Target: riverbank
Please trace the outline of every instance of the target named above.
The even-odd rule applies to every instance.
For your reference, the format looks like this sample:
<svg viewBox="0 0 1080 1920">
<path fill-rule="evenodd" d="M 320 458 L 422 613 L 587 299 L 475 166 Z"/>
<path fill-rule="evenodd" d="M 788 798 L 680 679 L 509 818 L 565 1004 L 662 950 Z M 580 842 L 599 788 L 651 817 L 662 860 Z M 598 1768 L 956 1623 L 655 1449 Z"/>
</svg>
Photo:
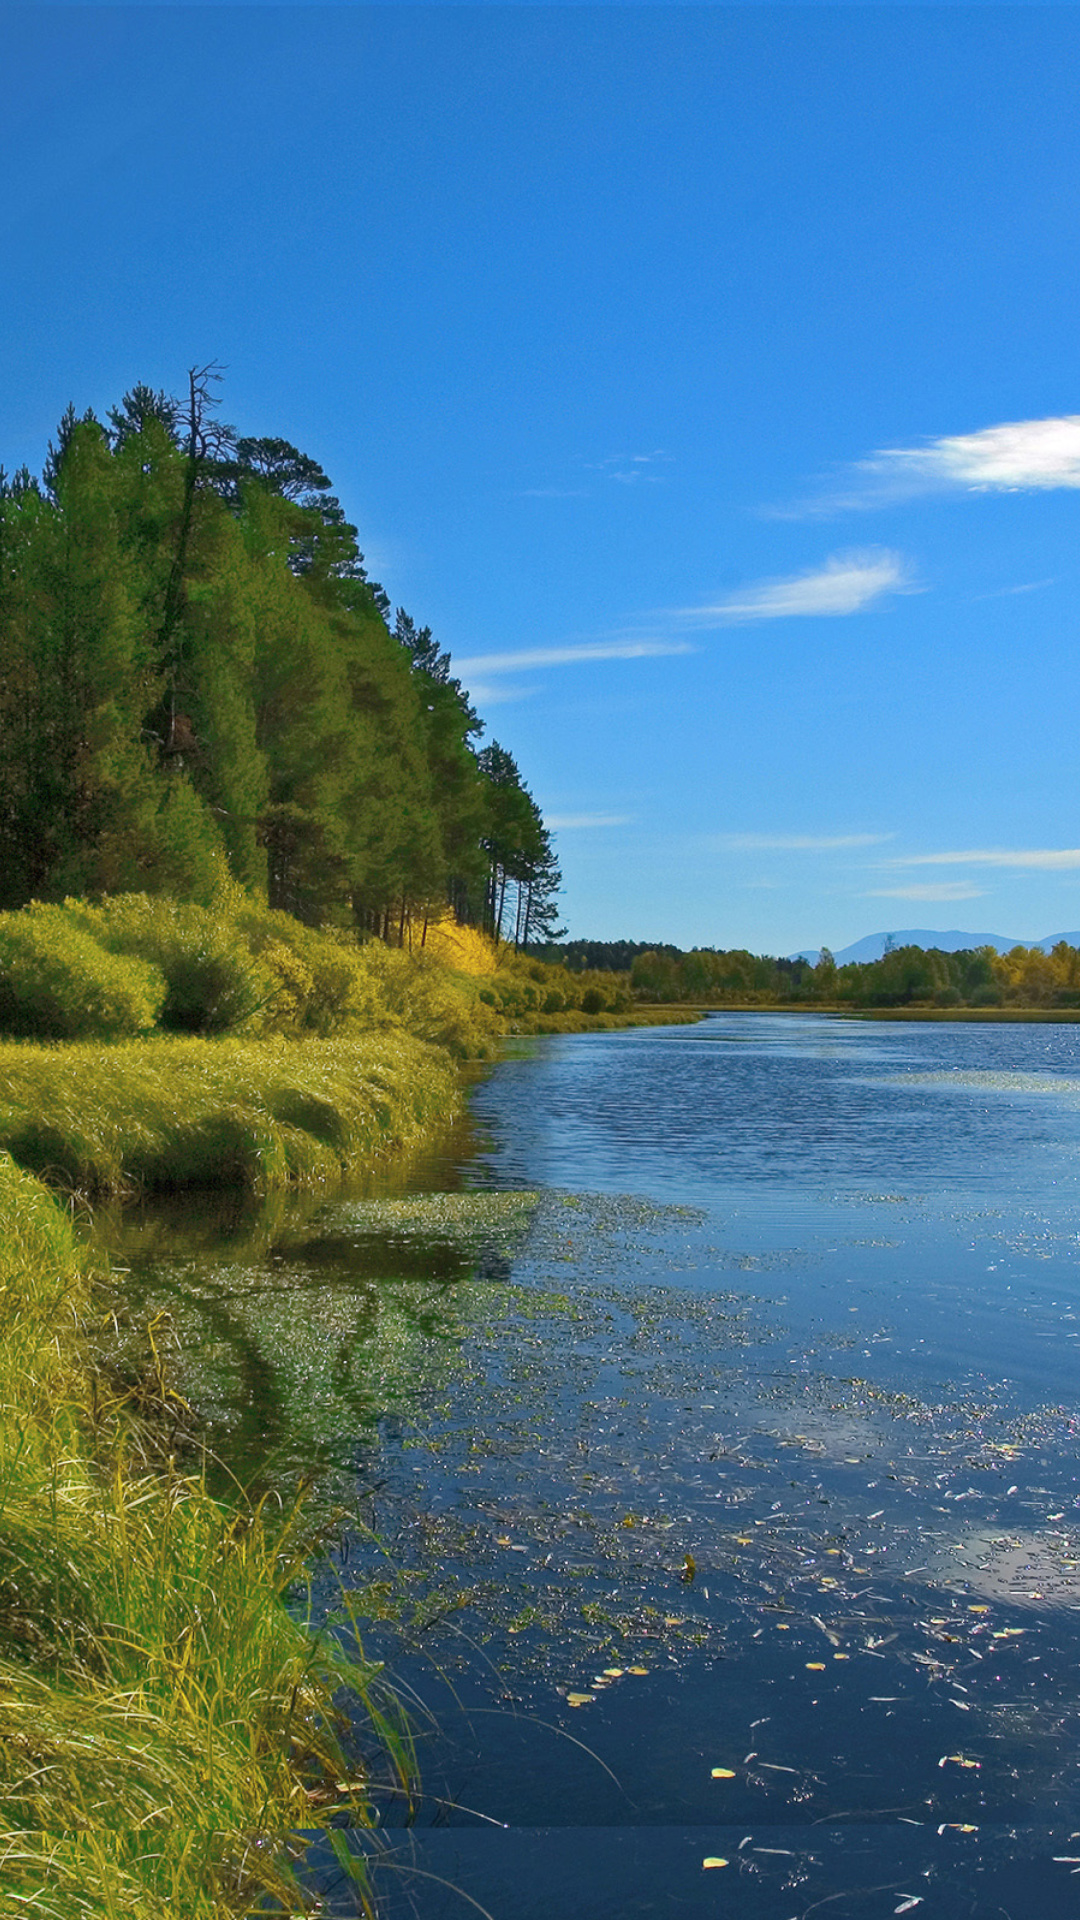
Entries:
<svg viewBox="0 0 1080 1920">
<path fill-rule="evenodd" d="M 216 1920 L 264 1909 L 307 1910 L 293 1867 L 299 1831 L 370 1823 L 366 1773 L 347 1730 L 366 1724 L 365 1748 L 404 1780 L 411 1775 L 407 1737 L 371 1670 L 304 1626 L 303 1585 L 317 1538 L 300 1499 L 213 1498 L 201 1473 L 178 1468 L 175 1449 L 197 1460 L 198 1425 L 161 1370 L 153 1325 L 144 1331 L 142 1377 L 117 1372 L 115 1311 L 123 1309 L 122 1284 L 85 1244 L 76 1224 L 87 1202 L 190 1185 L 266 1193 L 288 1186 L 335 1187 L 345 1174 L 417 1147 L 444 1127 L 460 1106 L 462 1077 L 446 1049 L 384 1022 L 383 1030 L 333 1037 L 154 1037 L 106 1044 L 0 1043 L 0 1880 L 12 1908 L 47 1906 L 55 1919 Z M 471 1031 L 463 1002 L 455 1034 Z"/>
<path fill-rule="evenodd" d="M 215 1920 L 276 1904 L 293 1913 L 302 1905 L 290 1858 L 296 1829 L 323 1824 L 336 1806 L 354 1823 L 366 1822 L 365 1780 L 342 1739 L 341 1689 L 348 1689 L 385 1750 L 393 1732 L 379 1704 L 377 1675 L 309 1633 L 285 1598 L 296 1591 L 310 1546 L 299 1511 L 212 1500 L 198 1475 L 177 1471 L 168 1436 L 188 1415 L 159 1375 L 135 1395 L 117 1384 L 110 1369 L 111 1287 L 76 1236 L 69 1211 L 6 1155 L 0 1157 L 0 1500 L 0 1873 L 7 1911 L 46 1911 L 57 1920 L 122 1915 L 134 1920 Z"/>
<path fill-rule="evenodd" d="M 68 1193 L 115 1196 L 194 1185 L 241 1186 L 259 1193 L 290 1185 L 328 1185 L 360 1165 L 411 1147 L 452 1117 L 460 1101 L 459 1079 L 446 1052 L 400 1031 L 326 1040 L 161 1038 L 109 1046 L 77 1045 L 47 1048 L 13 1042 L 0 1045 L 0 1145 L 20 1166 Z"/>
<path fill-rule="evenodd" d="M 178 1439 L 198 1442 L 191 1413 L 171 1391 L 148 1328 L 143 1379 L 119 1383 L 114 1359 L 117 1283 L 85 1247 L 75 1224 L 84 1204 L 186 1187 L 240 1189 L 258 1195 L 290 1187 L 334 1189 L 345 1176 L 421 1146 L 454 1118 L 463 1097 L 459 1059 L 490 1057 L 501 1031 L 597 1031 L 636 1023 L 637 1010 L 504 1010 L 480 999 L 476 979 L 429 958 L 350 952 L 319 946 L 304 931 L 308 1018 L 319 991 L 338 994 L 336 1033 L 178 1034 L 73 1042 L 0 1041 L 0 1449 L 3 1521 L 0 1539 L 0 1869 L 11 1900 L 34 1903 L 47 1883 L 53 1915 L 220 1920 L 275 1901 L 295 1913 L 304 1903 L 291 1866 L 297 1831 L 369 1820 L 364 1771 L 342 1745 L 335 1696 L 347 1688 L 385 1763 L 408 1775 L 407 1739 L 379 1700 L 377 1676 L 305 1630 L 294 1602 L 314 1540 L 299 1503 L 285 1514 L 238 1494 L 224 1506 L 172 1453 Z M 197 990 L 205 1009 L 223 976 L 234 994 L 241 970 L 207 952 L 204 926 Z M 154 942 L 179 981 L 193 943 L 186 926 L 170 954 L 155 906 Z M 51 996 L 53 1009 L 75 1005 L 73 967 Z M 508 968 L 507 997 L 542 997 Z M 699 1017 L 680 1009 L 648 1009 L 644 1023 Z"/>
</svg>

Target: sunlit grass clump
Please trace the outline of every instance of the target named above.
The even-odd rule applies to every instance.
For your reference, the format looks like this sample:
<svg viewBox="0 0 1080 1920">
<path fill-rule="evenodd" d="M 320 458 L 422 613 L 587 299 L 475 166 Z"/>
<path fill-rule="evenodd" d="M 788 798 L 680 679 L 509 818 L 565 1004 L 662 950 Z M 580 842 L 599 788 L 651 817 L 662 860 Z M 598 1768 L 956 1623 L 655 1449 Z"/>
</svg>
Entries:
<svg viewBox="0 0 1080 1920">
<path fill-rule="evenodd" d="M 365 1701 L 376 1738 L 393 1749 L 396 1740 L 372 1698 L 373 1672 L 314 1637 L 289 1614 L 284 1597 L 302 1573 L 305 1542 L 296 1518 L 239 1502 L 229 1510 L 210 1498 L 201 1482 L 154 1455 L 125 1407 L 86 1367 L 87 1336 L 95 1315 L 91 1283 L 67 1216 L 37 1182 L 0 1155 L 0 1887 L 4 1914 L 210 1917 L 264 1909 L 267 1895 L 295 1913 L 301 1905 L 290 1867 L 290 1835 L 323 1824 L 331 1808 L 347 1806 L 352 1820 L 366 1819 L 363 1773 L 340 1745 L 334 1692 L 346 1686 Z"/>
<path fill-rule="evenodd" d="M 326 1040 L 160 1039 L 103 1047 L 73 1045 L 55 1049 L 15 1043 L 0 1044 L 0 1145 L 22 1166 L 71 1191 L 113 1193 L 200 1184 L 240 1185 L 261 1193 L 292 1184 L 336 1182 L 348 1169 L 412 1144 L 454 1112 L 459 1094 L 447 1054 L 398 1031 Z"/>
</svg>

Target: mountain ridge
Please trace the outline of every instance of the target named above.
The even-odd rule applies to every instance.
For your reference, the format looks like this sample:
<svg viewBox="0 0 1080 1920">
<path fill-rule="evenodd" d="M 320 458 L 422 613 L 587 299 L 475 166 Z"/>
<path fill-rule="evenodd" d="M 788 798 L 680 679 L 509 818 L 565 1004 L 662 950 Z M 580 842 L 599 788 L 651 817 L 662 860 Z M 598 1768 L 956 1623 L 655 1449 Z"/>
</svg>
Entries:
<svg viewBox="0 0 1080 1920">
<path fill-rule="evenodd" d="M 959 930 L 900 929 L 890 932 L 883 931 L 865 936 L 833 954 L 837 964 L 868 963 L 882 958 L 888 940 L 896 947 L 910 945 L 950 952 L 990 945 L 1000 952 L 1006 952 L 1016 946 L 1035 947 L 1049 953 L 1057 942 L 1080 946 L 1080 932 L 1058 933 L 1035 940 L 1014 938 L 990 933 L 978 933 Z M 804 949 L 787 956 L 791 959 L 804 959 L 816 965 L 823 949 Z"/>
</svg>

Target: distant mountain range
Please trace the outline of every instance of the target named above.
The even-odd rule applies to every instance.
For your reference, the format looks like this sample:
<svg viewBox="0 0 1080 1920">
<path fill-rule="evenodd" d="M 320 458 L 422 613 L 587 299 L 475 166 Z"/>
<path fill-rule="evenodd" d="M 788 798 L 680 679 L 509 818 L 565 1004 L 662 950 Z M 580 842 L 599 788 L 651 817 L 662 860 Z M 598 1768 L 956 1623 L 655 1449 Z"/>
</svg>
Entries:
<svg viewBox="0 0 1080 1920">
<path fill-rule="evenodd" d="M 980 933 L 957 930 L 941 931 L 921 929 L 902 929 L 868 935 L 833 954 L 838 964 L 872 962 L 882 958 L 888 940 L 896 947 L 909 945 L 951 952 L 991 945 L 999 952 L 1006 952 L 1016 946 L 1037 947 L 1048 953 L 1058 942 L 1063 941 L 1072 946 L 1080 946 L 1080 932 L 1059 933 L 1036 940 L 1014 938 L 991 933 Z M 820 957 L 821 949 L 807 949 L 788 956 L 793 959 L 802 958 L 815 965 Z"/>
</svg>

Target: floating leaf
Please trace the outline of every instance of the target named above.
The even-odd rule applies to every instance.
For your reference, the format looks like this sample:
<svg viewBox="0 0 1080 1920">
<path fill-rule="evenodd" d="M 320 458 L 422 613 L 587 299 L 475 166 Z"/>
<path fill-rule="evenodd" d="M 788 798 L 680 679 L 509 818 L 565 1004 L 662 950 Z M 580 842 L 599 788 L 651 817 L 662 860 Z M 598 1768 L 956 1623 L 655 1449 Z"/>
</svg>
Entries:
<svg viewBox="0 0 1080 1920">
<path fill-rule="evenodd" d="M 825 1662 L 806 1662 L 807 1670 L 818 1671 L 826 1671 Z"/>
<path fill-rule="evenodd" d="M 961 1754 L 948 1754 L 941 1757 L 938 1762 L 939 1768 L 943 1768 L 946 1764 L 951 1763 L 966 1769 L 978 1769 L 982 1766 L 980 1762 L 967 1758 Z"/>
<path fill-rule="evenodd" d="M 708 1856 L 704 1858 L 702 1863 L 703 1869 L 722 1868 L 726 1867 L 729 1863 L 725 1858 L 717 1856 Z"/>
<path fill-rule="evenodd" d="M 609 1668 L 604 1670 L 604 1676 L 611 1679 L 621 1677 L 623 1677 L 624 1669 Z"/>
<path fill-rule="evenodd" d="M 894 1915 L 898 1915 L 906 1912 L 912 1908 L 923 1902 L 923 1896 L 905 1896 L 900 1903 L 894 1910 Z"/>
<path fill-rule="evenodd" d="M 722 1767 L 714 1767 L 711 1771 L 711 1777 L 715 1779 L 723 1778 L 726 1779 L 731 1779 L 736 1777 L 736 1773 L 733 1769 Z"/>
<path fill-rule="evenodd" d="M 579 1708 L 587 1704 L 593 1703 L 595 1697 L 592 1693 L 569 1692 L 566 1697 L 568 1706 Z"/>
<path fill-rule="evenodd" d="M 638 1676 L 647 1676 L 649 1669 L 643 1666 L 633 1666 L 627 1670 L 631 1675 Z"/>
</svg>

